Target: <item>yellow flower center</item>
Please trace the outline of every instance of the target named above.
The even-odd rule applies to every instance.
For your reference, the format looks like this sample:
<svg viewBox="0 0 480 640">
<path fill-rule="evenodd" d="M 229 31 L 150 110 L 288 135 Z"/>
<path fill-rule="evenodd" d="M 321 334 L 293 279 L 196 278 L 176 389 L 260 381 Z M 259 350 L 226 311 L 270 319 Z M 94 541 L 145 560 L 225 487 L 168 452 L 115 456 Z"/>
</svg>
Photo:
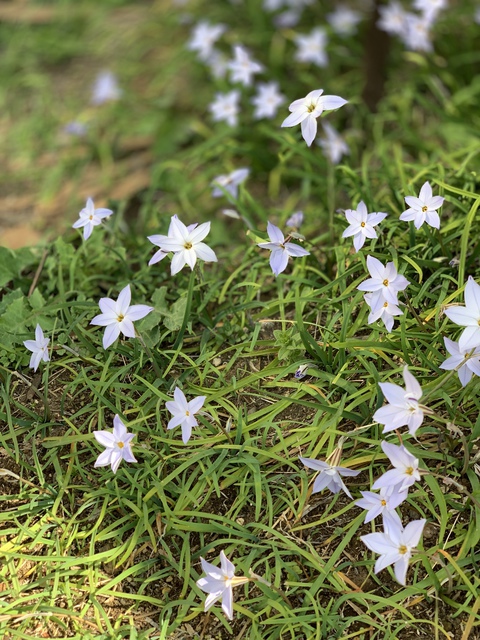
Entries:
<svg viewBox="0 0 480 640">
<path fill-rule="evenodd" d="M 387 504 L 386 500 L 382 499 L 381 501 L 381 505 L 384 507 L 388 505 Z"/>
<path fill-rule="evenodd" d="M 365 222 L 361 222 L 360 226 L 362 227 L 362 228 L 366 226 L 366 223 Z"/>
<path fill-rule="evenodd" d="M 384 279 L 383 284 L 384 286 L 388 286 L 389 285 L 389 281 L 388 279 Z"/>
<path fill-rule="evenodd" d="M 405 471 L 406 475 L 410 475 L 411 476 L 413 474 L 414 470 L 412 467 L 408 467 Z"/>
<path fill-rule="evenodd" d="M 187 410 L 185 415 L 188 417 L 190 416 L 190 411 Z"/>
<path fill-rule="evenodd" d="M 422 208 L 422 212 L 424 212 L 424 213 L 428 211 L 428 208 L 425 204 Z"/>
<path fill-rule="evenodd" d="M 184 244 L 184 248 L 188 250 L 192 248 L 192 243 L 188 241 Z"/>
<path fill-rule="evenodd" d="M 384 308 L 387 308 L 388 307 L 388 303 L 386 300 L 383 305 Z"/>
<path fill-rule="evenodd" d="M 307 107 L 307 111 L 310 113 L 314 111 L 316 107 L 316 105 L 312 103 Z"/>
<path fill-rule="evenodd" d="M 125 315 L 121 314 L 117 316 L 117 320 L 118 322 L 122 322 L 124 320 L 124 316 Z"/>
<path fill-rule="evenodd" d="M 123 449 L 125 445 L 124 446 L 124 442 L 121 442 L 121 441 L 117 443 L 118 448 Z"/>
<path fill-rule="evenodd" d="M 91 220 L 93 220 L 93 215 L 90 215 L 89 218 Z"/>
<path fill-rule="evenodd" d="M 408 549 L 405 545 L 400 545 L 399 550 L 398 548 L 399 553 L 403 555 L 403 554 L 407 553 Z"/>
</svg>

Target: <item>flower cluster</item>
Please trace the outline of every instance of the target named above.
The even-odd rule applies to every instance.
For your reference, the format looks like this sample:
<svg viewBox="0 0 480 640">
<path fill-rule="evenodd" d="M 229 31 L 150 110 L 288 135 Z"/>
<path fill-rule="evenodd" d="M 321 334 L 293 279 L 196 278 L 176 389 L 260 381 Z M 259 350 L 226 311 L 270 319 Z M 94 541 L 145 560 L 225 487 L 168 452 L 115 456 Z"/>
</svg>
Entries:
<svg viewBox="0 0 480 640">
<path fill-rule="evenodd" d="M 404 586 L 410 560 L 414 556 L 426 523 L 425 519 L 413 520 L 404 526 L 397 510 L 407 499 L 410 490 L 427 472 L 398 435 L 400 444 L 382 441 L 381 448 L 392 467 L 375 480 L 369 490 L 361 491 L 356 506 L 365 510 L 365 524 L 381 518 L 383 530 L 360 536 L 366 547 L 379 555 L 375 563 L 375 574 L 393 564 L 396 579 Z M 230 59 L 214 46 L 226 32 L 226 26 L 203 21 L 194 26 L 188 46 L 218 79 L 227 77 L 236 87 L 228 92 L 218 93 L 209 108 L 213 119 L 236 127 L 240 112 L 241 92 L 252 87 L 258 76 L 268 71 L 243 45 L 235 44 Z M 462 385 L 467 385 L 474 375 L 480 375 L 480 285 L 470 276 L 465 286 L 465 305 L 448 305 L 444 314 L 463 329 L 457 343 L 444 336 L 448 356 L 439 367 L 457 372 Z M 170 220 L 167 233 L 152 235 L 147 238 L 157 249 L 148 264 L 154 266 L 170 255 L 172 277 L 188 265 L 193 272 L 198 260 L 217 263 L 217 255 L 204 241 L 210 231 L 211 223 L 185 225 L 175 214 Z M 379 387 L 387 402 L 373 413 L 373 421 L 383 426 L 384 435 L 407 426 L 409 436 L 416 439 L 425 417 L 434 413 L 420 402 L 425 396 L 419 383 L 406 364 L 403 369 L 404 387 L 391 382 L 380 382 Z M 388 333 L 392 331 L 395 317 L 401 316 L 399 296 L 411 284 L 397 269 L 393 261 L 385 264 L 372 255 L 366 255 L 369 277 L 357 286 L 369 308 L 368 325 L 382 319 Z M 430 30 L 447 2 L 443 0 L 414 0 L 413 6 L 419 13 L 410 15 L 395 0 L 380 8 L 379 27 L 402 38 L 410 49 L 431 50 Z M 126 284 L 116 299 L 104 297 L 99 300 L 100 313 L 90 321 L 91 325 L 105 327 L 102 342 L 104 349 L 111 347 L 122 335 L 126 338 L 141 338 L 134 325 L 153 311 L 153 307 L 142 304 L 131 305 L 131 284 Z M 316 27 L 308 34 L 293 34 L 296 51 L 294 58 L 299 63 L 325 67 L 328 62 L 327 44 L 332 32 L 341 37 L 354 33 L 363 15 L 344 6 L 338 6 L 328 17 L 329 28 Z M 310 148 L 317 136 L 318 118 L 347 104 L 347 100 L 337 95 L 324 95 L 323 89 L 315 89 L 288 105 L 290 113 L 279 126 L 286 128 L 300 126 L 303 139 Z M 221 550 L 220 568 L 200 558 L 204 575 L 195 584 L 208 595 L 205 602 L 206 612 L 220 599 L 226 618 L 233 618 L 233 587 L 246 584 L 254 578 L 235 575 L 235 567 Z M 267 224 L 268 242 L 257 242 L 257 246 L 270 252 L 270 266 L 275 277 L 286 271 L 290 258 L 308 257 L 311 252 L 291 240 L 306 240 L 298 231 L 304 220 L 303 212 L 295 211 L 286 222 L 287 234 L 269 220 Z M 300 463 L 317 473 L 311 491 L 316 493 L 326 490 L 354 499 L 346 483 L 361 473 L 353 459 L 341 464 L 343 439 L 326 461 L 300 456 Z M 131 447 L 135 433 L 130 433 L 118 414 L 113 418 L 113 431 L 93 431 L 93 437 L 104 449 L 94 463 L 95 468 L 109 466 L 115 474 L 122 462 L 137 463 Z M 179 386 L 175 386 L 172 400 L 165 401 L 165 409 L 171 414 L 166 429 L 180 428 L 182 443 L 187 446 L 200 416 L 208 415 L 202 410 L 208 399 L 205 395 L 188 398 Z M 430 182 L 425 182 L 417 196 L 404 196 L 408 208 L 400 214 L 400 221 L 412 222 L 411 232 L 425 224 L 440 229 L 439 209 L 445 201 L 442 196 L 434 195 Z M 378 239 L 377 228 L 389 214 L 382 212 L 368 213 L 366 204 L 361 200 L 354 209 L 344 210 L 349 225 L 342 234 L 343 238 L 353 238 L 354 252 L 359 253 L 367 241 Z M 254 119 L 273 118 L 287 99 L 282 93 L 277 82 L 258 83 L 250 102 L 254 107 Z M 240 200 L 250 168 L 243 167 L 217 176 L 211 181 L 212 197 L 226 197 L 230 203 Z M 83 230 L 84 241 L 88 240 L 94 229 L 114 213 L 110 209 L 96 208 L 90 197 L 72 227 Z M 349 150 L 341 135 L 328 123 L 323 123 L 324 136 L 317 142 L 331 162 L 336 165 Z M 49 341 L 37 323 L 34 340 L 25 340 L 24 345 L 31 352 L 30 367 L 37 371 L 41 361 L 49 362 Z M 284 25 L 293 24 L 308 0 L 287 4 L 282 0 L 264 0 L 265 10 L 283 12 L 276 16 Z M 119 98 L 121 92 L 114 77 L 104 76 L 98 81 L 92 101 L 96 104 Z M 294 375 L 297 380 L 304 378 L 309 365 L 301 364 Z"/>
<path fill-rule="evenodd" d="M 447 8 L 448 0 L 413 0 L 412 8 L 417 12 L 405 10 L 399 0 L 392 0 L 387 4 L 379 7 L 380 17 L 377 24 L 380 29 L 399 37 L 407 48 L 416 51 L 431 52 L 433 48 L 431 35 L 434 25 L 443 9 Z"/>
</svg>

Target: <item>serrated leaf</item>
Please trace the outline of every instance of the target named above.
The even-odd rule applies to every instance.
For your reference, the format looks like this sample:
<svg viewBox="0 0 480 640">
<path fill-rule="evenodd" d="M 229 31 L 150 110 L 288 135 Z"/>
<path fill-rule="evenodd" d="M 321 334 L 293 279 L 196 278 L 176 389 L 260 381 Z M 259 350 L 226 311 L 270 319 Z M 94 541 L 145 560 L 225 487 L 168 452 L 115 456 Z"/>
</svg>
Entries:
<svg viewBox="0 0 480 640">
<path fill-rule="evenodd" d="M 181 328 L 185 314 L 185 311 L 187 303 L 187 297 L 185 296 L 176 301 L 171 307 L 171 311 L 165 314 L 164 323 L 167 328 L 172 331 L 177 331 Z"/>
</svg>

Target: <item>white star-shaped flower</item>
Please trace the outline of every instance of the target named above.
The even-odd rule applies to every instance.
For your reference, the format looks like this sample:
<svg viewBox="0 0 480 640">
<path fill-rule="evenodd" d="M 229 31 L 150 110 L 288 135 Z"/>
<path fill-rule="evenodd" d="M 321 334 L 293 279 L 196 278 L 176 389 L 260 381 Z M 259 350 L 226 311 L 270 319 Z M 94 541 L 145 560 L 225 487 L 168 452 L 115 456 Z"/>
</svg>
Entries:
<svg viewBox="0 0 480 640">
<path fill-rule="evenodd" d="M 118 100 L 122 95 L 122 90 L 120 89 L 116 75 L 112 72 L 108 70 L 104 70 L 97 75 L 92 92 L 91 103 L 95 105 L 100 105 L 106 102 Z"/>
<path fill-rule="evenodd" d="M 289 109 L 291 113 L 282 123 L 281 127 L 290 127 L 295 126 L 301 123 L 302 135 L 308 146 L 311 146 L 317 132 L 317 118 L 321 116 L 324 111 L 337 109 L 345 105 L 347 101 L 338 96 L 323 95 L 323 89 L 311 91 L 305 98 L 296 100 L 290 104 Z"/>
<path fill-rule="evenodd" d="M 210 222 L 205 223 L 188 227 L 179 220 L 177 216 L 173 216 L 171 220 L 169 231 L 169 235 L 160 241 L 160 249 L 165 253 L 174 252 L 171 264 L 171 274 L 175 276 L 187 263 L 193 271 L 198 257 L 206 262 L 217 262 L 217 257 L 213 250 L 201 241 L 208 235 L 210 228 Z"/>
<path fill-rule="evenodd" d="M 450 355 L 440 366 L 441 369 L 450 370 L 456 369 L 462 386 L 466 386 L 474 374 L 480 377 L 480 346 L 474 349 L 466 349 L 460 350 L 458 343 L 444 337 L 445 346 Z"/>
<path fill-rule="evenodd" d="M 465 328 L 459 339 L 459 348 L 461 352 L 469 351 L 480 346 L 480 285 L 476 283 L 472 276 L 469 276 L 464 292 L 465 300 L 465 306 L 453 305 L 445 310 L 445 314 L 452 322 Z"/>
<path fill-rule="evenodd" d="M 356 506 L 365 509 L 366 513 L 364 522 L 367 523 L 375 519 L 377 516 L 396 509 L 399 505 L 405 501 L 408 495 L 408 489 L 404 489 L 403 491 L 399 491 L 397 486 L 382 488 L 378 494 L 370 491 L 359 491 L 362 495 L 362 499 L 356 501 Z"/>
<path fill-rule="evenodd" d="M 71 226 L 74 228 L 79 228 L 83 227 L 83 235 L 85 241 L 90 237 L 94 227 L 100 225 L 103 219 L 112 215 L 114 211 L 104 208 L 95 208 L 93 200 L 88 198 L 85 207 L 79 212 L 79 219 Z"/>
<path fill-rule="evenodd" d="M 402 35 L 405 30 L 406 21 L 407 17 L 407 13 L 399 1 L 393 0 L 388 4 L 383 6 L 379 6 L 378 10 L 380 17 L 376 25 L 382 30 L 392 35 Z"/>
<path fill-rule="evenodd" d="M 251 103 L 255 106 L 254 117 L 258 119 L 266 118 L 270 119 L 276 116 L 278 109 L 286 100 L 285 96 L 279 92 L 278 83 L 274 82 L 268 83 L 260 83 L 257 88 L 257 94 L 251 99 Z"/>
<path fill-rule="evenodd" d="M 346 209 L 345 214 L 346 218 L 349 223 L 349 227 L 343 232 L 342 237 L 344 238 L 353 236 L 354 249 L 358 252 L 364 244 L 366 238 L 378 238 L 374 227 L 387 217 L 388 214 L 380 212 L 368 213 L 366 206 L 363 201 L 360 201 L 356 210 Z"/>
<path fill-rule="evenodd" d="M 328 58 L 326 52 L 327 38 L 326 31 L 321 28 L 316 28 L 312 30 L 310 34 L 303 35 L 299 34 L 295 36 L 295 42 L 297 49 L 294 58 L 297 62 L 312 63 L 322 67 L 326 67 L 328 63 Z"/>
<path fill-rule="evenodd" d="M 340 134 L 327 122 L 323 122 L 322 126 L 325 133 L 325 137 L 323 137 L 318 140 L 318 144 L 322 149 L 326 157 L 334 164 L 338 164 L 343 156 L 349 154 L 349 147 Z"/>
<path fill-rule="evenodd" d="M 436 210 L 443 205 L 444 198 L 440 196 L 433 196 L 431 187 L 429 182 L 425 182 L 420 191 L 418 198 L 413 196 L 405 196 L 405 201 L 410 208 L 403 212 L 400 216 L 400 220 L 405 221 L 414 221 L 414 225 L 417 229 L 421 227 L 424 222 L 437 229 L 441 226 L 439 216 Z"/>
<path fill-rule="evenodd" d="M 405 19 L 404 28 L 400 36 L 406 47 L 411 50 L 418 51 L 431 52 L 433 49 L 430 31 L 432 24 L 430 20 L 424 15 L 420 16 L 412 13 L 407 12 Z"/>
<path fill-rule="evenodd" d="M 385 527 L 385 533 L 376 532 L 359 537 L 369 549 L 380 555 L 375 564 L 375 574 L 388 566 L 394 563 L 394 571 L 396 579 L 400 584 L 405 585 L 409 561 L 413 551 L 419 543 L 426 521 L 427 520 L 423 519 L 411 521 L 404 529 L 400 520 L 394 512 L 385 515 L 384 523 Z"/>
<path fill-rule="evenodd" d="M 381 290 L 364 294 L 364 301 L 370 306 L 371 310 L 367 320 L 367 324 L 372 324 L 378 320 L 382 320 L 388 332 L 392 331 L 394 323 L 394 317 L 403 315 L 403 313 L 397 304 L 390 302 L 385 299 Z"/>
<path fill-rule="evenodd" d="M 167 429 L 172 429 L 181 425 L 182 435 L 182 439 L 185 444 L 190 440 L 193 427 L 198 425 L 195 415 L 202 407 L 207 396 L 198 396 L 187 402 L 186 398 L 182 390 L 177 386 L 174 391 L 174 401 L 170 401 L 166 402 L 166 408 L 173 416 L 167 425 Z"/>
<path fill-rule="evenodd" d="M 173 236 L 173 219 L 177 219 L 178 215 L 174 215 L 171 220 L 167 236 L 160 234 L 156 234 L 148 237 L 147 239 L 153 244 L 159 247 L 161 247 L 163 241 Z M 153 255 L 148 264 L 150 266 L 159 262 L 167 256 L 169 252 L 165 252 L 160 248 L 157 252 Z M 190 232 L 198 226 L 197 224 L 192 224 L 187 226 L 187 230 Z"/>
<path fill-rule="evenodd" d="M 353 35 L 356 31 L 357 24 L 361 21 L 361 14 L 344 5 L 339 5 L 334 12 L 327 14 L 327 20 L 335 33 L 344 36 Z"/>
<path fill-rule="evenodd" d="M 414 8 L 422 12 L 427 21 L 433 23 L 437 18 L 439 13 L 448 6 L 448 0 L 414 0 L 413 5 Z"/>
<path fill-rule="evenodd" d="M 224 174 L 216 177 L 212 182 L 213 189 L 212 194 L 213 197 L 221 197 L 225 195 L 225 191 L 230 195 L 233 200 L 236 200 L 238 195 L 238 186 L 243 183 L 249 175 L 250 171 L 248 168 L 242 167 L 244 168 L 237 169 L 228 174 Z"/>
<path fill-rule="evenodd" d="M 403 376 L 405 384 L 405 389 L 393 383 L 378 383 L 381 389 L 383 394 L 389 403 L 377 410 L 373 416 L 374 421 L 384 425 L 383 433 L 395 430 L 402 426 L 407 425 L 411 435 L 415 436 L 417 430 L 422 423 L 424 418 L 424 408 L 419 402 L 422 395 L 422 390 L 420 385 L 416 379 L 408 370 L 407 364 L 403 370 Z"/>
<path fill-rule="evenodd" d="M 398 274 L 397 270 L 393 262 L 390 262 L 385 266 L 376 258 L 372 256 L 367 256 L 367 267 L 371 277 L 360 284 L 357 289 L 361 291 L 366 291 L 370 292 L 381 291 L 385 300 L 393 304 L 398 304 L 398 292 L 402 291 L 409 285 L 409 281 L 403 276 Z"/>
<path fill-rule="evenodd" d="M 299 229 L 300 227 L 303 223 L 304 219 L 304 215 L 303 211 L 296 211 L 288 218 L 285 224 L 288 227 L 290 227 L 294 229 Z"/>
<path fill-rule="evenodd" d="M 302 247 L 285 239 L 284 235 L 281 230 L 270 222 L 267 222 L 267 231 L 270 241 L 267 243 L 258 243 L 258 246 L 271 251 L 270 260 L 270 265 L 275 276 L 277 276 L 286 269 L 288 262 L 290 256 L 295 257 L 302 257 L 310 254 Z"/>
<path fill-rule="evenodd" d="M 320 472 L 314 482 L 312 493 L 317 493 L 327 488 L 334 493 L 339 493 L 342 489 L 351 500 L 352 496 L 340 476 L 356 477 L 361 472 L 352 469 L 330 464 L 326 461 L 300 457 L 301 462 L 307 467 Z"/>
<path fill-rule="evenodd" d="M 264 67 L 260 64 L 251 59 L 247 51 L 241 45 L 234 45 L 234 59 L 227 64 L 231 74 L 230 78 L 232 82 L 238 82 L 245 86 L 250 86 L 252 83 L 253 76 L 263 71 Z"/>
<path fill-rule="evenodd" d="M 110 298 L 101 298 L 99 302 L 99 306 L 102 313 L 94 317 L 90 324 L 100 326 L 106 327 L 103 339 L 103 346 L 105 350 L 114 343 L 121 333 L 126 337 L 135 338 L 135 329 L 133 323 L 143 318 L 154 309 L 145 305 L 136 305 L 130 306 L 131 296 L 130 285 L 127 285 L 120 293 L 116 301 Z"/>
<path fill-rule="evenodd" d="M 50 359 L 48 351 L 49 338 L 45 338 L 42 329 L 38 323 L 35 330 L 35 340 L 27 340 L 23 342 L 24 346 L 32 353 L 29 364 L 29 367 L 36 371 L 41 361 L 48 362 Z"/>
<path fill-rule="evenodd" d="M 200 589 L 208 594 L 205 603 L 205 611 L 208 611 L 220 598 L 222 601 L 222 609 L 229 620 L 233 620 L 233 595 L 232 588 L 249 582 L 249 578 L 242 576 L 235 577 L 235 568 L 232 562 L 228 561 L 222 549 L 220 553 L 220 558 L 221 564 L 220 568 L 212 564 L 201 558 L 202 569 L 206 576 L 198 580 L 196 584 Z"/>
<path fill-rule="evenodd" d="M 220 51 L 214 49 L 209 56 L 205 61 L 209 68 L 212 75 L 215 79 L 221 79 L 225 78 L 228 70 L 228 59 L 226 55 Z"/>
<path fill-rule="evenodd" d="M 114 423 L 113 433 L 103 430 L 93 432 L 95 439 L 103 446 L 107 449 L 99 455 L 94 465 L 95 468 L 110 465 L 115 474 L 122 460 L 129 462 L 137 462 L 132 452 L 130 443 L 135 434 L 129 433 L 118 415 L 115 415 L 113 423 Z"/>
<path fill-rule="evenodd" d="M 382 449 L 394 468 L 386 472 L 376 480 L 372 486 L 373 490 L 384 488 L 395 487 L 401 492 L 408 488 L 421 478 L 418 467 L 419 461 L 406 449 L 404 445 L 395 445 L 382 440 L 381 445 Z"/>
<path fill-rule="evenodd" d="M 212 119 L 216 122 L 220 121 L 224 121 L 232 127 L 236 126 L 238 122 L 239 106 L 240 92 L 237 90 L 233 90 L 226 93 L 217 93 L 213 102 L 209 105 L 209 109 L 212 115 Z"/>
<path fill-rule="evenodd" d="M 212 53 L 214 45 L 219 38 L 225 33 L 226 27 L 221 24 L 211 24 L 207 21 L 200 21 L 192 30 L 190 39 L 187 44 L 188 49 L 197 52 L 200 59 L 204 61 L 208 60 Z"/>
</svg>

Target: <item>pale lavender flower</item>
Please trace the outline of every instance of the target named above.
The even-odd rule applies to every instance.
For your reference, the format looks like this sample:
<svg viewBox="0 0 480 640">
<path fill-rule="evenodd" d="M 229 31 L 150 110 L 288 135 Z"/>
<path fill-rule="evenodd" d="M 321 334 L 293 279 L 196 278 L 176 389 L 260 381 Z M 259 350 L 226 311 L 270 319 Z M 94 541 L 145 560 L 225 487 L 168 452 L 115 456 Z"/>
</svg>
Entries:
<svg viewBox="0 0 480 640">
<path fill-rule="evenodd" d="M 173 216 L 171 222 L 168 236 L 158 237 L 159 242 L 158 245 L 163 253 L 174 252 L 171 264 L 171 274 L 175 276 L 187 263 L 193 271 L 198 257 L 206 262 L 217 262 L 217 257 L 213 250 L 201 241 L 209 234 L 211 222 L 204 223 L 199 225 L 191 225 L 188 227 L 180 221 L 177 216 Z"/>
<path fill-rule="evenodd" d="M 120 89 L 116 75 L 112 72 L 108 70 L 104 70 L 97 75 L 92 92 L 91 103 L 95 105 L 100 105 L 109 101 L 117 101 L 122 95 L 122 90 Z"/>
<path fill-rule="evenodd" d="M 225 196 L 225 191 L 230 195 L 233 200 L 237 199 L 239 185 L 243 183 L 247 178 L 250 172 L 248 168 L 242 167 L 244 168 L 237 169 L 228 174 L 223 174 L 216 177 L 212 182 L 213 189 L 212 194 L 213 197 L 220 197 Z"/>
<path fill-rule="evenodd" d="M 367 256 L 367 267 L 371 277 L 360 284 L 357 289 L 361 291 L 366 291 L 370 292 L 381 291 L 385 300 L 393 304 L 398 304 L 398 292 L 402 291 L 409 285 L 409 281 L 403 276 L 398 274 L 393 262 L 390 262 L 385 266 L 376 258 L 372 256 Z"/>
<path fill-rule="evenodd" d="M 363 201 L 360 201 L 356 210 L 346 209 L 345 214 L 346 218 L 349 223 L 349 227 L 343 232 L 342 237 L 344 238 L 353 236 L 354 249 L 358 252 L 364 244 L 366 238 L 378 238 L 374 227 L 387 217 L 388 214 L 380 212 L 368 213 L 366 206 Z"/>
<path fill-rule="evenodd" d="M 294 375 L 295 379 L 301 379 L 305 377 L 306 376 L 306 372 L 309 366 L 308 364 L 302 364 L 304 365 L 299 365 Z"/>
<path fill-rule="evenodd" d="M 106 450 L 99 455 L 94 465 L 95 468 L 110 465 L 115 474 L 122 460 L 129 462 L 138 462 L 133 455 L 130 444 L 135 434 L 129 433 L 118 415 L 115 415 L 113 423 L 114 423 L 113 433 L 103 430 L 93 432 L 95 438 Z"/>
<path fill-rule="evenodd" d="M 426 17 L 407 12 L 405 15 L 406 16 L 403 30 L 400 36 L 406 47 L 411 50 L 418 51 L 431 52 L 433 49 L 430 31 L 431 25 L 431 21 Z"/>
<path fill-rule="evenodd" d="M 480 377 L 480 346 L 475 349 L 468 349 L 460 350 L 458 343 L 444 337 L 445 346 L 451 357 L 447 358 L 440 366 L 441 369 L 450 370 L 456 369 L 462 386 L 466 386 L 474 374 Z"/>
<path fill-rule="evenodd" d="M 233 595 L 232 588 L 249 582 L 249 578 L 242 576 L 235 577 L 235 568 L 232 562 L 228 560 L 222 550 L 220 553 L 220 560 L 221 564 L 220 568 L 212 564 L 201 558 L 202 569 L 206 576 L 198 580 L 196 584 L 200 589 L 208 594 L 205 603 L 205 611 L 208 611 L 220 598 L 222 601 L 222 609 L 229 620 L 233 620 Z"/>
<path fill-rule="evenodd" d="M 267 223 L 267 231 L 270 241 L 267 243 L 258 243 L 258 246 L 271 251 L 270 261 L 270 265 L 275 276 L 277 276 L 286 269 L 288 262 L 290 256 L 295 257 L 302 257 L 310 254 L 303 247 L 286 240 L 281 230 L 270 222 Z"/>
<path fill-rule="evenodd" d="M 263 71 L 264 67 L 260 64 L 251 59 L 247 51 L 241 45 L 234 45 L 234 57 L 232 61 L 228 63 L 228 67 L 231 73 L 230 77 L 232 82 L 238 82 L 245 86 L 251 86 L 252 82 L 253 76 Z"/>
<path fill-rule="evenodd" d="M 465 327 L 459 339 L 459 348 L 461 352 L 469 351 L 480 346 L 480 285 L 476 283 L 472 276 L 469 276 L 464 292 L 465 300 L 465 306 L 453 305 L 444 311 L 445 315 L 453 322 L 458 325 Z"/>
<path fill-rule="evenodd" d="M 267 11 L 272 12 L 277 10 L 281 8 L 285 5 L 285 0 L 263 0 L 263 8 Z"/>
<path fill-rule="evenodd" d="M 304 219 L 304 215 L 302 211 L 297 211 L 292 214 L 285 223 L 287 227 L 290 227 L 294 229 L 299 229 L 300 227 L 303 223 Z"/>
<path fill-rule="evenodd" d="M 433 196 L 431 187 L 429 182 L 425 182 L 420 191 L 418 198 L 413 196 L 405 196 L 405 201 L 410 208 L 403 212 L 399 219 L 403 221 L 414 221 L 414 225 L 417 229 L 421 227 L 424 222 L 433 227 L 438 229 L 440 226 L 440 219 L 436 210 L 443 205 L 444 198 L 440 196 Z"/>
<path fill-rule="evenodd" d="M 320 472 L 314 482 L 312 493 L 316 493 L 321 491 L 326 488 L 335 494 L 343 490 L 348 497 L 352 499 L 350 492 L 342 480 L 341 476 L 345 476 L 352 477 L 356 476 L 361 472 L 344 467 L 333 465 L 326 461 L 299 457 L 302 463 L 309 468 Z"/>
<path fill-rule="evenodd" d="M 258 119 L 266 118 L 270 119 L 275 117 L 279 107 L 284 103 L 286 99 L 284 95 L 279 92 L 278 83 L 274 82 L 268 83 L 260 83 L 257 88 L 257 94 L 251 99 L 251 103 L 255 106 L 254 117 Z"/>
<path fill-rule="evenodd" d="M 323 122 L 322 126 L 326 136 L 321 138 L 318 141 L 318 145 L 322 148 L 324 155 L 334 164 L 338 164 L 344 155 L 349 155 L 349 147 L 342 137 L 328 122 Z"/>
<path fill-rule="evenodd" d="M 356 501 L 356 506 L 366 510 L 364 524 L 373 520 L 379 515 L 390 511 L 394 511 L 401 503 L 405 501 L 408 495 L 408 489 L 404 489 L 403 491 L 399 491 L 397 487 L 393 486 L 394 487 L 382 488 L 378 494 L 370 491 L 359 491 L 362 495 L 362 499 Z"/>
<path fill-rule="evenodd" d="M 394 563 L 394 571 L 396 579 L 400 584 L 405 585 L 409 561 L 413 551 L 418 544 L 427 520 L 423 519 L 411 521 L 404 529 L 398 516 L 392 512 L 384 517 L 385 533 L 376 532 L 359 537 L 369 549 L 380 555 L 375 564 L 375 574 L 388 566 Z"/>
<path fill-rule="evenodd" d="M 298 50 L 295 52 L 294 59 L 299 62 L 312 63 L 320 67 L 325 67 L 328 63 L 328 58 L 326 53 L 327 37 L 326 31 L 321 26 L 313 29 L 310 33 L 305 35 L 297 34 L 294 40 Z"/>
<path fill-rule="evenodd" d="M 195 415 L 202 407 L 207 396 L 198 396 L 187 402 L 186 398 L 182 390 L 177 386 L 174 391 L 174 401 L 170 401 L 166 402 L 166 408 L 173 416 L 170 420 L 167 426 L 168 431 L 169 430 L 181 425 L 182 435 L 182 439 L 185 444 L 190 440 L 193 427 L 198 425 Z"/>
<path fill-rule="evenodd" d="M 204 61 L 208 60 L 212 54 L 214 45 L 219 38 L 225 33 L 226 27 L 221 24 L 211 24 L 207 21 L 201 21 L 196 24 L 192 30 L 190 38 L 187 44 L 189 50 L 197 52 L 199 58 Z"/>
<path fill-rule="evenodd" d="M 432 23 L 437 19 L 438 15 L 442 10 L 447 8 L 448 4 L 448 0 L 414 0 L 413 5 L 414 8 L 422 12 L 426 20 Z"/>
<path fill-rule="evenodd" d="M 382 449 L 394 468 L 386 472 L 376 480 L 372 486 L 373 490 L 385 488 L 395 487 L 398 492 L 402 492 L 412 486 L 415 482 L 421 478 L 418 467 L 419 461 L 406 449 L 404 445 L 395 445 L 382 440 L 381 445 Z"/>
<path fill-rule="evenodd" d="M 296 26 L 300 20 L 302 13 L 302 11 L 297 8 L 291 8 L 281 13 L 274 18 L 273 22 L 277 28 L 290 28 Z"/>
<path fill-rule="evenodd" d="M 63 126 L 63 131 L 67 134 L 78 137 L 82 137 L 86 135 L 88 131 L 88 126 L 84 123 L 77 121 L 72 121 Z"/>
<path fill-rule="evenodd" d="M 382 320 L 388 332 L 392 331 L 394 324 L 394 317 L 397 316 L 403 315 L 403 313 L 397 305 L 390 302 L 385 299 L 381 290 L 370 293 L 365 293 L 364 298 L 365 302 L 370 306 L 371 310 L 367 320 L 368 325 L 378 320 Z"/>
<path fill-rule="evenodd" d="M 209 56 L 205 61 L 205 62 L 209 68 L 212 75 L 215 79 L 222 79 L 226 76 L 228 69 L 228 60 L 227 56 L 218 50 L 214 49 Z"/>
<path fill-rule="evenodd" d="M 173 229 L 174 231 L 173 219 L 178 219 L 178 216 L 175 214 L 171 219 L 167 236 L 160 234 L 153 235 L 146 238 L 155 245 L 161 247 L 163 241 L 168 239 L 169 237 L 173 237 Z M 165 252 L 160 248 L 151 258 L 148 264 L 150 266 L 159 262 L 167 256 L 169 252 Z M 190 232 L 198 226 L 197 224 L 192 224 L 187 226 L 187 230 Z"/>
<path fill-rule="evenodd" d="M 419 402 L 422 395 L 422 390 L 420 385 L 416 379 L 408 370 L 407 364 L 403 369 L 403 376 L 405 384 L 405 389 L 393 383 L 378 383 L 381 389 L 383 394 L 389 403 L 377 410 L 373 416 L 374 421 L 384 425 L 383 433 L 395 430 L 402 426 L 407 425 L 411 435 L 415 436 L 417 430 L 423 422 L 425 408 Z"/>
<path fill-rule="evenodd" d="M 338 96 L 323 95 L 323 89 L 311 91 L 305 98 L 296 100 L 290 104 L 289 109 L 291 113 L 282 123 L 281 127 L 290 127 L 295 126 L 301 123 L 301 127 L 302 135 L 308 146 L 311 146 L 317 132 L 317 118 L 321 116 L 324 111 L 337 109 L 345 105 L 347 101 Z"/>
<path fill-rule="evenodd" d="M 224 121 L 232 127 L 236 126 L 238 122 L 239 106 L 240 92 L 237 90 L 233 90 L 226 93 L 217 93 L 213 102 L 209 105 L 209 109 L 212 115 L 212 118 L 215 122 Z"/>
<path fill-rule="evenodd" d="M 95 208 L 93 200 L 88 198 L 85 207 L 79 212 L 79 218 L 72 226 L 72 228 L 83 228 L 83 235 L 85 241 L 90 237 L 94 227 L 100 225 L 103 219 L 112 215 L 114 211 L 104 208 Z"/>
<path fill-rule="evenodd" d="M 130 285 L 127 285 L 120 293 L 116 301 L 110 298 L 101 298 L 99 302 L 99 306 L 102 313 L 94 317 L 90 324 L 106 327 L 103 339 L 103 346 L 105 350 L 114 343 L 121 333 L 126 337 L 134 338 L 136 336 L 133 322 L 140 320 L 153 310 L 153 308 L 145 305 L 136 305 L 130 306 L 131 296 Z"/>
<path fill-rule="evenodd" d="M 48 362 L 50 359 L 48 351 L 49 338 L 45 338 L 42 329 L 38 323 L 35 330 L 35 340 L 27 340 L 23 342 L 24 346 L 32 353 L 29 364 L 29 367 L 36 371 L 41 361 Z"/>
<path fill-rule="evenodd" d="M 392 35 L 402 36 L 404 34 L 407 17 L 407 13 L 399 1 L 394 0 L 385 5 L 378 8 L 380 17 L 376 25 L 382 30 Z"/>
<path fill-rule="evenodd" d="M 334 12 L 327 14 L 327 20 L 335 33 L 342 36 L 346 36 L 353 35 L 357 30 L 357 25 L 361 20 L 362 18 L 360 13 L 351 9 L 350 7 L 343 5 L 339 5 Z"/>
</svg>

